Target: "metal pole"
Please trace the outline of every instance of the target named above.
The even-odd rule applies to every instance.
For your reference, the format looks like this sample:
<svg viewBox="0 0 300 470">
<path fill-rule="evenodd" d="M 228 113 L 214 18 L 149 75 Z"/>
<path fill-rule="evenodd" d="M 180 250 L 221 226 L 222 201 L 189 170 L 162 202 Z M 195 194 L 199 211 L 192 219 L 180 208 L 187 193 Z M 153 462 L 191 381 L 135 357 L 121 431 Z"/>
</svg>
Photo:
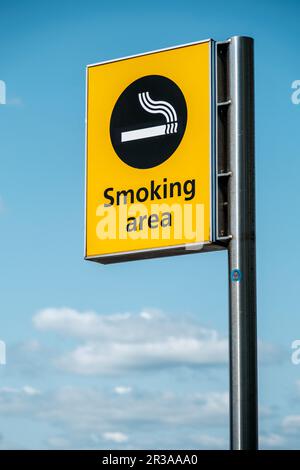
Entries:
<svg viewBox="0 0 300 470">
<path fill-rule="evenodd" d="M 237 37 L 231 38 L 229 46 L 229 94 L 231 101 L 229 108 L 229 167 L 232 173 L 229 179 L 229 229 L 232 236 L 228 246 L 229 268 L 230 359 L 230 415 L 231 449 L 238 450 L 257 449 L 258 445 L 257 386 L 257 344 L 256 321 L 256 259 L 255 236 L 255 180 L 254 157 L 254 78 L 253 55 L 253 39 L 248 37 Z"/>
</svg>

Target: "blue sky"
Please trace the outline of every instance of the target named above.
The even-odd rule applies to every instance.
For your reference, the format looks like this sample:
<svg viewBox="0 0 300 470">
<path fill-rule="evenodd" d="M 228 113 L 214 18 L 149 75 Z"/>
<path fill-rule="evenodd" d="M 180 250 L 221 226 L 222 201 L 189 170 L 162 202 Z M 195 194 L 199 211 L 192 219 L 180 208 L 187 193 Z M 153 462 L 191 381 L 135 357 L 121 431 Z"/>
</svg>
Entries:
<svg viewBox="0 0 300 470">
<path fill-rule="evenodd" d="M 296 238 L 299 232 L 299 141 L 300 107 L 291 102 L 292 82 L 300 78 L 300 59 L 298 49 L 300 4 L 295 0 L 238 2 L 168 1 L 76 1 L 28 2 L 2 0 L 0 4 L 0 77 L 7 85 L 7 105 L 0 105 L 0 208 L 1 258 L 0 337 L 7 345 L 7 366 L 0 366 L 0 448 L 228 448 L 227 287 L 227 258 L 224 252 L 103 266 L 83 261 L 85 66 L 90 63 L 208 38 L 222 40 L 237 34 L 253 36 L 255 40 L 256 70 L 257 257 L 258 279 L 258 332 L 260 344 L 259 388 L 261 446 L 265 448 L 299 448 L 300 418 L 300 368 L 291 363 L 291 342 L 300 338 L 299 281 L 299 251 Z"/>
</svg>

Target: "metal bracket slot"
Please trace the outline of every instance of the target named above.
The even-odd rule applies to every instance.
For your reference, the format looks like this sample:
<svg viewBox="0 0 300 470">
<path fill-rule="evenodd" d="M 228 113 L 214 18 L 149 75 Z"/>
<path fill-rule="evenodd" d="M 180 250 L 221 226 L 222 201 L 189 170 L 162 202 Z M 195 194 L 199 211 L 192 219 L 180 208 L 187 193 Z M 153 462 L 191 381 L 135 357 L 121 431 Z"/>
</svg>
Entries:
<svg viewBox="0 0 300 470">
<path fill-rule="evenodd" d="M 228 206 L 229 202 L 228 193 L 228 180 L 232 174 L 228 165 L 229 134 L 228 119 L 228 110 L 231 104 L 231 100 L 229 96 L 229 92 L 228 73 L 229 69 L 228 58 L 228 53 L 230 41 L 220 42 L 216 44 L 216 133 L 217 137 L 216 154 L 216 182 L 217 186 L 216 191 L 216 241 L 225 243 L 233 237 L 229 234 L 228 223 Z"/>
</svg>

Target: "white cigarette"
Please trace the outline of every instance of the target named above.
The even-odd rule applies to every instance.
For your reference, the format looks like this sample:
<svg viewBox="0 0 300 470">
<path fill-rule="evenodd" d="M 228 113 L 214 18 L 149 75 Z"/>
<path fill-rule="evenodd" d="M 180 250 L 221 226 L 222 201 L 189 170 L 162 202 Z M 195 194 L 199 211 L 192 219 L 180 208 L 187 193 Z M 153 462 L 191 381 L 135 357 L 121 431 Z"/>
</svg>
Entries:
<svg viewBox="0 0 300 470">
<path fill-rule="evenodd" d="M 166 134 L 166 125 L 158 125 L 160 126 L 155 126 L 146 128 L 123 132 L 121 134 L 121 142 L 125 142 L 142 139 L 149 138 L 157 136 L 161 136 Z"/>
</svg>

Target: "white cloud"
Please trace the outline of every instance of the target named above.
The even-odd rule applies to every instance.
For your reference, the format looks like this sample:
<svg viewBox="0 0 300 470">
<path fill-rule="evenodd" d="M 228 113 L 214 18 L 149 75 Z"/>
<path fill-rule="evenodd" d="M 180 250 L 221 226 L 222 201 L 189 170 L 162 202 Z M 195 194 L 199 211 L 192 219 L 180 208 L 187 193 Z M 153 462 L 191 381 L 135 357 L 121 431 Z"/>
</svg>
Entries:
<svg viewBox="0 0 300 470">
<path fill-rule="evenodd" d="M 182 366 L 196 367 L 211 365 L 223 365 L 227 363 L 228 355 L 228 338 L 219 334 L 216 330 L 203 327 L 200 323 L 198 318 L 190 315 L 168 315 L 156 310 L 143 310 L 138 314 L 128 313 L 106 314 L 98 314 L 92 311 L 80 312 L 74 309 L 66 308 L 47 308 L 40 311 L 33 317 L 33 322 L 36 328 L 42 331 L 52 331 L 65 336 L 77 338 L 81 343 L 72 350 L 63 354 L 54 364 L 72 373 L 89 375 L 123 373 L 133 370 Z M 268 362 L 279 359 L 280 351 L 274 345 L 265 343 L 259 342 L 259 354 L 263 362 Z"/>
<path fill-rule="evenodd" d="M 151 320 L 153 317 L 151 313 L 147 311 L 142 311 L 140 314 L 141 317 L 147 320 Z"/>
<path fill-rule="evenodd" d="M 124 395 L 130 393 L 132 390 L 132 388 L 127 386 L 116 386 L 114 389 L 115 393 L 119 394 L 120 395 Z"/>
<path fill-rule="evenodd" d="M 82 313 L 70 308 L 62 308 L 58 309 L 52 308 L 48 308 L 40 311 L 33 319 L 34 326 L 39 330 L 50 331 L 55 331 L 70 336 L 82 338 L 92 338 L 96 337 L 101 338 L 114 335 L 116 329 L 116 325 L 125 320 L 128 319 L 128 314 L 118 315 L 120 314 L 102 316 L 98 315 L 94 312 L 82 312 Z M 117 330 L 119 330 L 121 326 L 117 326 Z"/>
<path fill-rule="evenodd" d="M 42 393 L 37 389 L 36 389 L 33 387 L 26 385 L 21 389 L 25 392 L 24 393 L 31 396 L 39 395 Z"/>
<path fill-rule="evenodd" d="M 128 437 L 126 434 L 119 432 L 104 432 L 103 434 L 103 438 L 106 440 L 111 441 L 117 443 L 123 443 L 127 441 L 128 441 Z"/>
<path fill-rule="evenodd" d="M 61 368 L 79 374 L 100 374 L 121 373 L 132 369 L 161 368 L 173 366 L 188 366 L 197 367 L 205 365 L 217 365 L 226 363 L 228 354 L 228 343 L 226 338 L 221 336 L 216 330 L 204 328 L 199 323 L 198 319 L 190 316 L 176 317 L 156 311 L 143 311 L 139 314 L 129 314 L 100 315 L 93 312 L 79 312 L 73 309 L 65 308 L 58 309 L 51 308 L 40 311 L 33 319 L 34 324 L 39 330 L 51 331 L 78 338 L 84 342 L 73 350 L 63 355 L 56 363 Z"/>
<path fill-rule="evenodd" d="M 87 375 L 107 373 L 120 373 L 133 369 L 160 368 L 174 366 L 198 366 L 210 364 L 211 365 L 225 363 L 227 343 L 221 339 L 216 341 L 209 338 L 202 339 L 178 337 L 179 338 L 166 338 L 161 341 L 156 341 L 145 343 L 107 343 L 89 342 L 62 356 L 57 362 L 59 366 L 68 371 Z"/>
</svg>

